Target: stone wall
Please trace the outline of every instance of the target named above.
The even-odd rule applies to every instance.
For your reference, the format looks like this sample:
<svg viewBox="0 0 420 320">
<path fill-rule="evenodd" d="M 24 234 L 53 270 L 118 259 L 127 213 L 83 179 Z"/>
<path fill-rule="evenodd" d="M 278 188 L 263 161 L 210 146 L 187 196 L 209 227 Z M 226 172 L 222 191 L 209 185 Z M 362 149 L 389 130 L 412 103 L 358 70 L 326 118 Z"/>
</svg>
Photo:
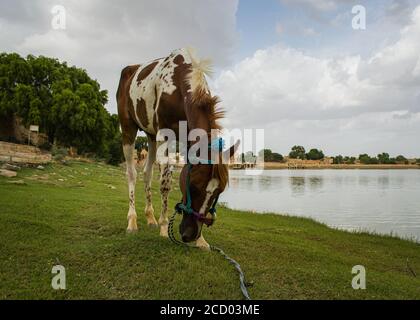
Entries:
<svg viewBox="0 0 420 320">
<path fill-rule="evenodd" d="M 0 141 L 0 162 L 15 163 L 37 164 L 41 164 L 50 162 L 52 158 L 50 153 L 43 151 L 36 147 L 32 146 L 11 143 Z"/>
</svg>

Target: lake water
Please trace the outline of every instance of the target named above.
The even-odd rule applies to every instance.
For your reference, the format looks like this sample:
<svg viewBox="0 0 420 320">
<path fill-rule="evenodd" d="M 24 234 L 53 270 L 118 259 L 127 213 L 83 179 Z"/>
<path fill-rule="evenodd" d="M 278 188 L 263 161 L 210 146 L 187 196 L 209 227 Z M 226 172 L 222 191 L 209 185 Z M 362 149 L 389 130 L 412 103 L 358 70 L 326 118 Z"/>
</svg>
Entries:
<svg viewBox="0 0 420 320">
<path fill-rule="evenodd" d="M 230 186 L 221 196 L 220 201 L 226 203 L 231 208 L 264 212 L 285 213 L 291 215 L 310 217 L 331 226 L 349 230 L 367 230 L 385 234 L 392 233 L 404 238 L 414 238 L 418 241 L 420 237 L 420 170 L 341 170 L 266 170 L 260 175 L 254 176 L 248 175 L 242 170 L 230 170 Z"/>
</svg>

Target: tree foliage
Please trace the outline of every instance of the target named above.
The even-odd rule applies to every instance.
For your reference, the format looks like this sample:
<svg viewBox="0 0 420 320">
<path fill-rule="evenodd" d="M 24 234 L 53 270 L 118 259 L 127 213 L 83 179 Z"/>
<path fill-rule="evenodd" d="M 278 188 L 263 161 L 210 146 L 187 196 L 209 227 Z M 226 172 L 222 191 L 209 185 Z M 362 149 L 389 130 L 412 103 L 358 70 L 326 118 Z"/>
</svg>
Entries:
<svg viewBox="0 0 420 320">
<path fill-rule="evenodd" d="M 262 157 L 263 155 L 265 163 L 266 162 L 282 162 L 284 161 L 284 157 L 281 154 L 274 152 L 273 153 L 271 149 L 263 149 L 259 151 L 259 156 Z M 252 153 L 251 156 L 253 156 Z M 249 154 L 248 156 L 250 156 Z"/>
<path fill-rule="evenodd" d="M 306 156 L 305 152 L 305 148 L 303 146 L 299 146 L 295 145 L 296 146 L 293 146 L 290 153 L 289 152 L 289 157 L 292 159 L 300 159 L 304 160 Z"/>
<path fill-rule="evenodd" d="M 106 90 L 101 90 L 98 82 L 90 78 L 85 70 L 74 67 L 70 67 L 64 62 L 51 58 L 41 56 L 37 57 L 30 55 L 25 59 L 15 53 L 0 53 L 0 115 L 5 117 L 15 114 L 21 117 L 25 125 L 36 124 L 40 126 L 40 132 L 47 134 L 49 141 L 67 147 L 72 146 L 77 148 L 80 153 L 95 153 L 100 156 L 108 156 L 110 145 L 120 135 L 117 115 L 110 115 L 104 106 L 108 99 Z"/>
<path fill-rule="evenodd" d="M 371 157 L 367 154 L 360 154 L 359 156 L 359 160 L 361 164 L 378 164 L 379 162 L 378 158 L 374 157 Z"/>
<path fill-rule="evenodd" d="M 306 154 L 306 159 L 311 160 L 321 160 L 325 158 L 324 154 L 322 150 L 315 149 L 313 148 L 307 153 Z"/>
<path fill-rule="evenodd" d="M 139 151 L 143 150 L 143 149 L 147 151 L 148 149 L 148 140 L 146 136 L 139 136 L 136 138 L 135 145 L 135 149 L 139 150 Z"/>
<path fill-rule="evenodd" d="M 356 157 L 351 157 L 347 156 L 343 157 L 342 155 L 338 155 L 333 158 L 333 164 L 355 164 L 356 160 Z"/>
</svg>

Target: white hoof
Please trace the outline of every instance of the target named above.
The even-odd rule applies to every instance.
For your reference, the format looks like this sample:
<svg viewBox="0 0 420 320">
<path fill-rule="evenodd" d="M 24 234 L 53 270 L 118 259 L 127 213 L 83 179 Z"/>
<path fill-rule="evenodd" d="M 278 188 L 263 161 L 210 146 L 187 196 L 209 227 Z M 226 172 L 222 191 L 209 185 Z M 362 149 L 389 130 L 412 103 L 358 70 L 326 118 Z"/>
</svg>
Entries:
<svg viewBox="0 0 420 320">
<path fill-rule="evenodd" d="M 168 226 L 167 224 L 165 225 L 161 225 L 160 228 L 160 236 L 167 238 L 168 238 Z"/>
<path fill-rule="evenodd" d="M 136 228 L 130 228 L 128 226 L 126 232 L 129 233 L 135 233 L 139 230 Z"/>
<path fill-rule="evenodd" d="M 130 216 L 128 219 L 128 223 L 127 232 L 130 233 L 136 232 L 138 230 L 137 223 L 137 216 Z"/>
<path fill-rule="evenodd" d="M 147 225 L 150 227 L 157 227 L 158 225 L 158 224 L 154 216 L 154 211 L 152 207 L 145 209 L 145 213 L 147 221 Z"/>
<path fill-rule="evenodd" d="M 197 247 L 203 250 L 210 251 L 210 246 L 203 237 L 204 236 L 199 236 L 201 237 L 196 240 L 196 247 Z"/>
</svg>

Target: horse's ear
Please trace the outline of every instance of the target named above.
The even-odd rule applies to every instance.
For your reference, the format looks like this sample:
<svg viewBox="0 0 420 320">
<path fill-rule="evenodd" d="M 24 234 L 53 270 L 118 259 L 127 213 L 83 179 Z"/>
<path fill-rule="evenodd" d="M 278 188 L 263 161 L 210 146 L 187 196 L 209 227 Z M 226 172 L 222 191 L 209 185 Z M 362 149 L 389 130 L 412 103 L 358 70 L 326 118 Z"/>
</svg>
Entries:
<svg viewBox="0 0 420 320">
<path fill-rule="evenodd" d="M 235 144 L 233 145 L 228 149 L 223 152 L 223 155 L 224 159 L 231 159 L 234 155 L 238 148 L 240 144 L 240 140 L 237 140 Z"/>
</svg>

